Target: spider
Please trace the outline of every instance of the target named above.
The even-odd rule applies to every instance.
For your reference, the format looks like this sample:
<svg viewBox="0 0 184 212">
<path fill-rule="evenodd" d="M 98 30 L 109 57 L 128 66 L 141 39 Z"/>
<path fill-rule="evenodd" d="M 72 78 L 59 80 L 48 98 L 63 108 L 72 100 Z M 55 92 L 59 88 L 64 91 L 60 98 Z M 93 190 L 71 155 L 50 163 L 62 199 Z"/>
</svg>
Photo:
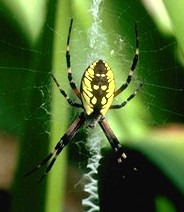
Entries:
<svg viewBox="0 0 184 212">
<path fill-rule="evenodd" d="M 131 81 L 135 69 L 138 61 L 139 54 L 139 50 L 138 33 L 137 26 L 135 23 L 135 30 L 136 46 L 135 53 L 132 64 L 127 77 L 126 81 L 115 92 L 115 82 L 113 73 L 109 65 L 105 61 L 100 59 L 94 62 L 88 66 L 83 75 L 81 80 L 80 91 L 77 87 L 73 79 L 72 75 L 70 57 L 70 48 L 69 50 L 70 38 L 72 29 L 73 19 L 71 19 L 67 38 L 66 57 L 67 71 L 69 83 L 75 94 L 79 98 L 81 103 L 77 103 L 71 100 L 59 84 L 55 77 L 51 73 L 51 76 L 53 79 L 60 92 L 66 99 L 71 106 L 78 108 L 82 108 L 83 110 L 79 116 L 70 126 L 64 135 L 60 139 L 53 150 L 49 154 L 42 162 L 26 174 L 27 175 L 31 174 L 45 165 L 46 165 L 49 160 L 50 162 L 40 180 L 41 181 L 44 177 L 49 172 L 56 161 L 57 157 L 74 136 L 80 127 L 86 122 L 87 127 L 93 128 L 98 123 L 102 129 L 106 136 L 116 156 L 118 163 L 124 162 L 122 161 L 127 158 L 127 157 L 120 143 L 110 127 L 105 117 L 105 115 L 109 109 L 118 109 L 124 107 L 130 100 L 134 98 L 137 93 L 141 88 L 143 84 L 141 83 L 129 97 L 124 101 L 120 104 L 112 104 L 114 98 L 126 89 Z"/>
</svg>

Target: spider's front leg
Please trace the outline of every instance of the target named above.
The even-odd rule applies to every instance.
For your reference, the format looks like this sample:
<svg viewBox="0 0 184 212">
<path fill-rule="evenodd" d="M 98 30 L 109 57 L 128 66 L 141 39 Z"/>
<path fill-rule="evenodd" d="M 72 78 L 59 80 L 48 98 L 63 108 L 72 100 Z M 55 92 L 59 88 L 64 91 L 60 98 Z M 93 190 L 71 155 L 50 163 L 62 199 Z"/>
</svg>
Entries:
<svg viewBox="0 0 184 212">
<path fill-rule="evenodd" d="M 34 168 L 30 171 L 25 174 L 25 176 L 27 176 L 31 174 L 39 169 L 45 165 L 50 161 L 50 162 L 47 167 L 44 173 L 40 179 L 39 182 L 41 182 L 45 176 L 46 176 L 53 166 L 56 160 L 58 155 L 60 154 L 63 149 L 70 141 L 73 137 L 77 131 L 83 124 L 85 120 L 84 113 L 81 113 L 81 114 L 70 126 L 66 132 L 61 138 L 57 144 L 56 145 L 52 152 L 44 159 Z"/>
<path fill-rule="evenodd" d="M 127 155 L 126 155 L 124 150 L 123 149 L 123 148 L 115 135 L 109 125 L 106 119 L 104 118 L 106 117 L 102 117 L 99 122 L 99 124 L 106 136 L 110 144 L 116 155 L 118 163 L 122 163 L 127 157 Z"/>
</svg>

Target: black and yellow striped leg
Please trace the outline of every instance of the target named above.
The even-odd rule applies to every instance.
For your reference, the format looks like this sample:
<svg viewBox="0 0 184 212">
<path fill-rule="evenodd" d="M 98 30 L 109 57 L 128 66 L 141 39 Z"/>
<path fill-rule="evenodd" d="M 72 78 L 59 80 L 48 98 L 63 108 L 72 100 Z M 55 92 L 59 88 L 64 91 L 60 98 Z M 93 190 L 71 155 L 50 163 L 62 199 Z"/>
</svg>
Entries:
<svg viewBox="0 0 184 212">
<path fill-rule="evenodd" d="M 99 122 L 99 124 L 106 136 L 109 142 L 117 157 L 117 159 L 118 163 L 124 162 L 122 161 L 127 158 L 127 157 L 122 147 L 117 138 L 113 132 L 105 118 L 106 117 L 102 117 Z"/>
<path fill-rule="evenodd" d="M 133 93 L 124 101 L 120 104 L 116 105 L 111 105 L 109 109 L 119 109 L 125 106 L 130 100 L 134 98 L 143 85 L 142 83 L 141 83 L 134 92 L 135 93 Z"/>
<path fill-rule="evenodd" d="M 51 76 L 53 79 L 55 83 L 60 91 L 60 92 L 66 99 L 70 105 L 75 107 L 82 108 L 83 108 L 82 104 L 77 103 L 72 101 L 66 93 L 59 84 L 55 77 L 53 77 L 55 76 L 51 74 Z"/>
<path fill-rule="evenodd" d="M 40 179 L 39 182 L 43 180 L 43 179 L 51 169 L 55 162 L 57 158 L 57 157 L 63 149 L 69 142 L 73 137 L 77 131 L 83 124 L 85 120 L 84 113 L 81 113 L 81 114 L 71 125 L 68 129 L 66 133 L 64 134 L 56 145 L 52 152 L 50 152 L 50 153 L 45 159 L 41 161 L 42 162 L 30 171 L 25 174 L 25 176 L 27 176 L 31 174 L 39 169 L 45 165 L 49 160 L 50 162 L 47 167 L 44 173 Z"/>
<path fill-rule="evenodd" d="M 70 85 L 77 97 L 81 99 L 81 95 L 73 79 L 72 74 L 71 68 L 70 53 L 69 45 L 70 41 L 70 37 L 72 28 L 73 19 L 71 19 L 69 30 L 68 35 L 67 41 L 66 56 L 67 70 L 68 78 Z"/>
<path fill-rule="evenodd" d="M 139 44 L 138 35 L 137 24 L 135 24 L 135 29 L 136 43 L 136 47 L 135 54 L 133 60 L 132 66 L 131 67 L 127 78 L 125 82 L 119 89 L 115 91 L 114 96 L 114 97 L 118 95 L 127 88 L 131 81 L 132 77 L 134 73 L 134 71 L 138 62 L 139 54 Z"/>
</svg>

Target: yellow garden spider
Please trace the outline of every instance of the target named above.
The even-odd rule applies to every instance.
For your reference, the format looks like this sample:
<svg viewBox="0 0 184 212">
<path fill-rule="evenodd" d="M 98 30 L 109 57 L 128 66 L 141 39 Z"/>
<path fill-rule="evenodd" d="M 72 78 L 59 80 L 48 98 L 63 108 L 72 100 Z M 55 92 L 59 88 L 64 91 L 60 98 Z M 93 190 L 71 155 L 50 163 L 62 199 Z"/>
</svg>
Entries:
<svg viewBox="0 0 184 212">
<path fill-rule="evenodd" d="M 141 89 L 142 85 L 141 83 L 132 94 L 124 101 L 118 105 L 113 105 L 112 103 L 114 98 L 127 88 L 131 80 L 138 61 L 139 51 L 138 38 L 138 34 L 137 25 L 135 25 L 136 45 L 135 55 L 134 56 L 132 65 L 129 72 L 126 80 L 119 89 L 115 90 L 115 83 L 113 73 L 111 69 L 107 63 L 101 59 L 94 62 L 86 69 L 82 77 L 81 81 L 80 92 L 78 89 L 74 81 L 73 80 L 70 61 L 70 52 L 69 48 L 70 38 L 72 27 L 73 19 L 71 19 L 67 40 L 66 57 L 67 70 L 68 78 L 70 85 L 74 92 L 76 96 L 80 99 L 81 103 L 77 103 L 72 101 L 61 87 L 55 77 L 51 75 L 54 81 L 59 89 L 61 94 L 65 97 L 69 104 L 74 107 L 81 108 L 84 110 L 74 122 L 70 126 L 66 132 L 61 138 L 53 150 L 42 162 L 33 169 L 25 175 L 28 175 L 39 169 L 43 166 L 50 160 L 51 160 L 44 173 L 40 180 L 44 179 L 43 178 L 51 169 L 58 156 L 63 149 L 69 142 L 73 137 L 81 126 L 86 122 L 88 127 L 93 128 L 97 123 L 100 125 L 117 157 L 117 160 L 120 164 L 127 157 L 120 143 L 110 127 L 105 117 L 106 112 L 110 109 L 118 109 L 124 107 L 137 93 Z"/>
</svg>

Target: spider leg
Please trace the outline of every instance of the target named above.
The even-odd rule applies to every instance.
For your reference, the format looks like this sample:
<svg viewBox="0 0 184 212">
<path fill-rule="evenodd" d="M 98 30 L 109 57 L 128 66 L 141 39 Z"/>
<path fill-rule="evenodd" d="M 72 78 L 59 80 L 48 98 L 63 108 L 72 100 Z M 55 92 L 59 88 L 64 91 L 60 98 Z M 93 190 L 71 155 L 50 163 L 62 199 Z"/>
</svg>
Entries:
<svg viewBox="0 0 184 212">
<path fill-rule="evenodd" d="M 124 101 L 120 104 L 116 105 L 111 105 L 109 109 L 118 109 L 124 107 L 130 100 L 134 98 L 143 85 L 142 82 L 131 95 Z"/>
<path fill-rule="evenodd" d="M 66 55 L 66 59 L 67 69 L 68 79 L 71 87 L 78 98 L 81 99 L 81 95 L 73 79 L 72 74 L 71 66 L 70 55 L 70 50 L 69 46 L 70 40 L 71 31 L 72 29 L 73 19 L 71 19 L 69 30 L 68 35 L 67 42 Z"/>
<path fill-rule="evenodd" d="M 106 136 L 110 144 L 116 155 L 118 163 L 120 163 L 124 161 L 127 157 L 120 143 L 110 127 L 106 119 L 104 118 L 106 117 L 102 117 L 99 122 L 99 124 Z"/>
<path fill-rule="evenodd" d="M 70 105 L 75 107 L 82 108 L 83 108 L 82 104 L 77 103 L 72 101 L 66 93 L 59 84 L 55 77 L 53 77 L 55 76 L 51 74 L 51 76 L 59 90 L 60 90 L 60 92 L 66 99 Z"/>
<path fill-rule="evenodd" d="M 55 162 L 57 158 L 57 157 L 63 149 L 69 142 L 73 137 L 79 128 L 81 127 L 85 120 L 84 113 L 81 113 L 81 114 L 70 126 L 66 132 L 61 138 L 54 148 L 47 157 L 40 162 L 37 166 L 25 174 L 25 176 L 27 176 L 31 174 L 44 166 L 50 160 L 51 160 L 46 169 L 44 173 L 40 179 L 39 181 L 40 183 L 43 179 L 48 173 L 51 169 Z"/>
<path fill-rule="evenodd" d="M 114 96 L 114 97 L 118 95 L 127 88 L 131 81 L 132 77 L 134 73 L 134 71 L 136 67 L 138 61 L 139 55 L 139 42 L 138 35 L 137 24 L 135 24 L 135 30 L 136 46 L 135 53 L 132 64 L 131 68 L 130 68 L 128 76 L 125 82 L 119 89 L 115 91 Z"/>
</svg>

